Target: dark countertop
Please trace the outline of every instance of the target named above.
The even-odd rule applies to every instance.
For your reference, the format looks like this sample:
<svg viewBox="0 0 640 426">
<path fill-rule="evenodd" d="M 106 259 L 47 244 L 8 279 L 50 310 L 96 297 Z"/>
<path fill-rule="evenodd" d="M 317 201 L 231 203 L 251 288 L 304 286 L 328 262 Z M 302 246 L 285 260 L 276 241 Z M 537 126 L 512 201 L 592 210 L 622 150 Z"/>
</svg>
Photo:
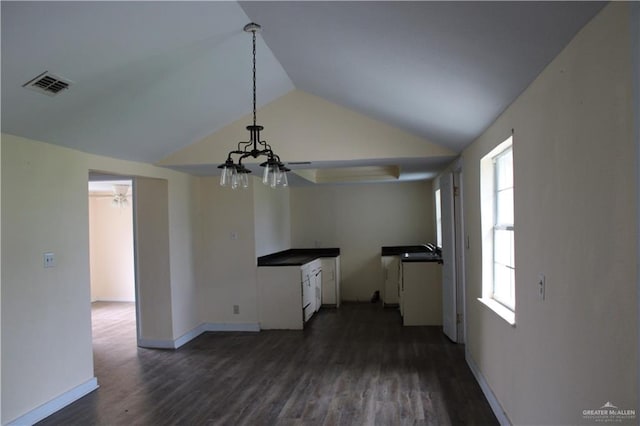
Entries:
<svg viewBox="0 0 640 426">
<path fill-rule="evenodd" d="M 438 254 L 434 252 L 424 252 L 420 253 L 404 253 L 401 255 L 401 262 L 433 262 L 442 263 L 442 257 Z"/>
<path fill-rule="evenodd" d="M 340 248 L 313 248 L 311 249 L 291 249 L 263 256 L 257 258 L 258 266 L 300 266 L 319 258 L 328 257 L 336 257 L 340 255 Z"/>
<path fill-rule="evenodd" d="M 433 244 L 424 244 L 422 245 L 388 246 L 383 246 L 381 250 L 381 256 L 400 256 L 402 262 L 435 262 L 442 263 L 442 259 L 440 249 L 436 248 Z"/>
<path fill-rule="evenodd" d="M 422 245 L 413 245 L 391 246 L 382 246 L 381 251 L 381 256 L 396 256 L 401 255 L 405 253 L 425 253 L 430 251 L 427 245 L 426 244 Z"/>
</svg>

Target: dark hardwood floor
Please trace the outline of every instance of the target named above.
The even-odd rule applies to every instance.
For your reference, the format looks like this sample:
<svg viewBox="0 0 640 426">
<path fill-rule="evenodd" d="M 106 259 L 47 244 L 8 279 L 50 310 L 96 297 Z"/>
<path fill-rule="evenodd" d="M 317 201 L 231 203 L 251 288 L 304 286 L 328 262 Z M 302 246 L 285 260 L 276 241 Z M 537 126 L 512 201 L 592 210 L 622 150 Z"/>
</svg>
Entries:
<svg viewBox="0 0 640 426">
<path fill-rule="evenodd" d="M 95 371 L 100 388 L 39 423 L 43 425 L 342 425 L 445 425 L 498 424 L 464 359 L 464 346 L 453 344 L 444 337 L 440 327 L 401 327 L 398 311 L 371 304 L 345 304 L 339 309 L 324 309 L 315 315 L 304 331 L 263 331 L 259 333 L 205 333 L 176 351 L 135 348 L 135 323 L 132 304 L 94 304 L 94 349 Z"/>
</svg>

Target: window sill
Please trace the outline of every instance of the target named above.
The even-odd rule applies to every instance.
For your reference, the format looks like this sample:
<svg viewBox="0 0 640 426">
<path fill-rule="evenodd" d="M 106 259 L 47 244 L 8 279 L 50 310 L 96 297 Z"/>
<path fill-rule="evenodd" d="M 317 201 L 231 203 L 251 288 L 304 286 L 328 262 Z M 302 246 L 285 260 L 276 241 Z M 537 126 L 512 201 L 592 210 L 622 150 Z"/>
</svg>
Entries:
<svg viewBox="0 0 640 426">
<path fill-rule="evenodd" d="M 490 298 L 478 298 L 477 300 L 486 306 L 512 326 L 515 327 L 515 312 L 506 307 L 501 304 Z"/>
</svg>

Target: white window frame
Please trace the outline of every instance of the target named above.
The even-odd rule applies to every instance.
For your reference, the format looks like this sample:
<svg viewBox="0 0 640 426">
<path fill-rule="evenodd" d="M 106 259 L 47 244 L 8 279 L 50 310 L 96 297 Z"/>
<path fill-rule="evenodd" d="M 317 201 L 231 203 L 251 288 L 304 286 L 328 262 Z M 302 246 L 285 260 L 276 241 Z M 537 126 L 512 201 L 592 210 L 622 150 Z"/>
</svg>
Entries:
<svg viewBox="0 0 640 426">
<path fill-rule="evenodd" d="M 493 265 L 492 298 L 514 312 L 515 310 L 515 279 L 509 280 L 508 284 L 504 282 L 498 282 L 497 275 L 497 269 L 504 266 L 515 274 L 515 264 L 509 265 L 500 263 L 497 259 L 497 245 L 496 243 L 498 231 L 508 231 L 512 233 L 512 239 L 515 240 L 515 230 L 513 222 L 498 222 L 498 206 L 499 192 L 510 189 L 514 190 L 513 181 L 511 182 L 511 186 L 502 189 L 498 187 L 499 182 L 498 173 L 499 175 L 498 160 L 501 158 L 508 155 L 512 156 L 512 147 L 511 145 L 496 155 L 492 158 L 494 173 L 494 192 L 493 196 L 494 200 L 493 221 Z M 506 290 L 498 288 L 507 285 L 513 288 L 509 288 L 507 292 L 511 294 L 509 298 L 503 298 L 499 295 Z M 510 256 L 513 263 L 514 263 L 513 247 Z M 511 172 L 513 175 L 513 166 Z M 511 161 L 512 166 L 514 161 Z"/>
<path fill-rule="evenodd" d="M 441 192 L 439 188 L 434 192 L 435 201 L 436 231 L 436 240 L 437 240 L 436 244 L 438 247 L 442 247 L 442 224 L 441 201 Z"/>
<path fill-rule="evenodd" d="M 510 256 L 513 265 L 504 265 L 513 270 L 513 278 L 506 282 L 497 282 L 496 267 L 503 267 L 496 259 L 496 233 L 504 230 L 513 232 L 513 239 L 515 243 L 515 228 L 514 223 L 498 223 L 498 175 L 497 160 L 504 155 L 511 155 L 512 172 L 513 176 L 513 141 L 511 137 L 497 146 L 481 159 L 481 217 L 483 238 L 482 243 L 482 296 L 479 300 L 510 324 L 515 326 L 516 289 L 515 282 L 515 249 L 512 245 Z M 505 293 L 510 293 L 511 297 L 505 298 L 498 294 L 506 291 L 496 290 L 496 286 L 509 285 L 509 290 Z M 515 185 L 512 181 L 512 187 L 515 193 Z"/>
</svg>

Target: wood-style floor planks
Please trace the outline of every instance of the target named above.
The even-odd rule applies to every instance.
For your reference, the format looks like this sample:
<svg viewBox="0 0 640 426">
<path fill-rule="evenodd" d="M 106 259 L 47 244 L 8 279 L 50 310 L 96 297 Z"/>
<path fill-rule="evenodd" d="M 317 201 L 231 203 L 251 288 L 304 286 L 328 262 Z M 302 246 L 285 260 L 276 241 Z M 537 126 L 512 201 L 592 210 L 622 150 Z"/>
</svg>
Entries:
<svg viewBox="0 0 640 426">
<path fill-rule="evenodd" d="M 401 327 L 398 311 L 372 304 L 345 304 L 339 309 L 324 309 L 315 315 L 304 331 L 263 331 L 259 333 L 205 333 L 176 351 L 136 348 L 134 304 L 112 303 L 95 303 L 93 307 L 94 363 L 100 388 L 42 421 L 42 425 L 275 425 L 283 426 L 384 425 L 495 425 L 497 421 L 464 359 L 464 347 L 447 341 L 439 327 Z"/>
</svg>

